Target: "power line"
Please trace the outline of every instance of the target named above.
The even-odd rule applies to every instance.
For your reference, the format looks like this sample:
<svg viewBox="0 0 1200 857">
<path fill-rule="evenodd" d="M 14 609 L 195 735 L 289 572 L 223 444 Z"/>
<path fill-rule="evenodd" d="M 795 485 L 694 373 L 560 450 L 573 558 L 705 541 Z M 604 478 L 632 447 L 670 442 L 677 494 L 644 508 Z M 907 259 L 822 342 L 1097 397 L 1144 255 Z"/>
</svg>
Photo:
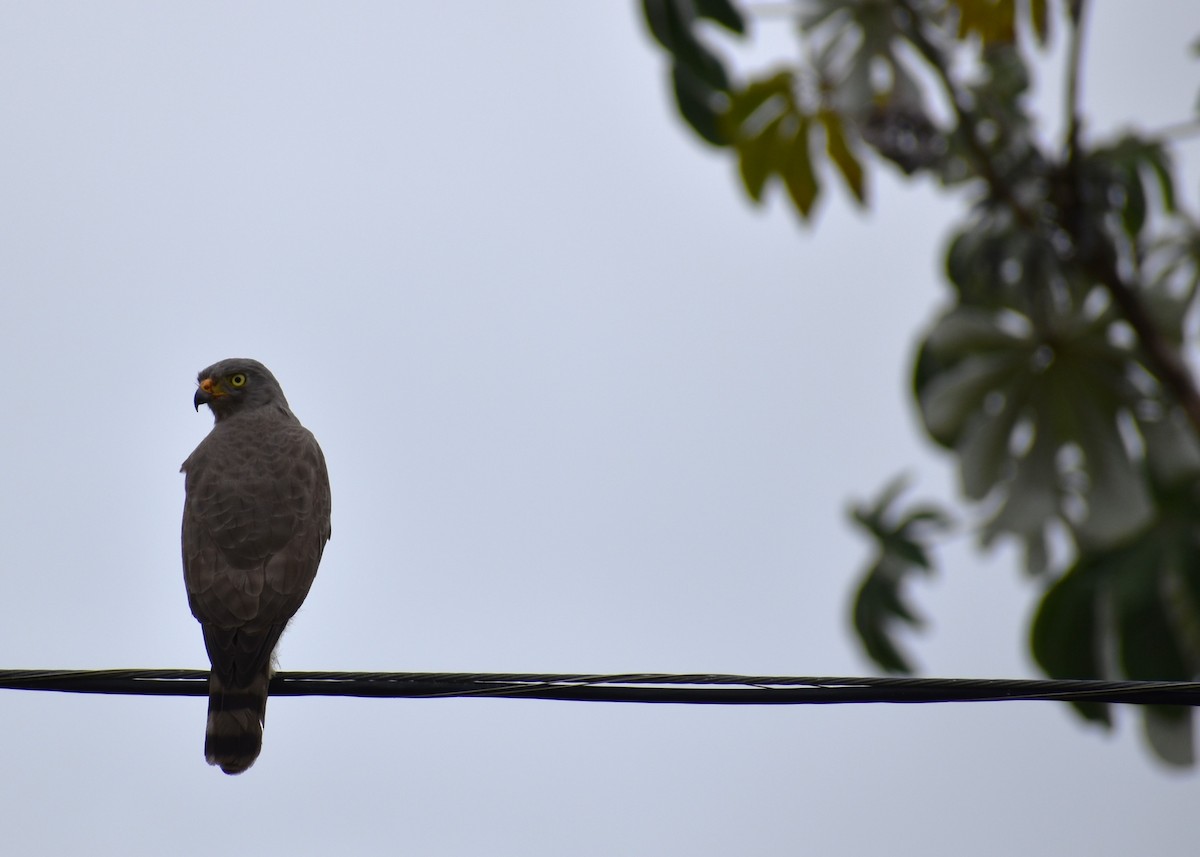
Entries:
<svg viewBox="0 0 1200 857">
<path fill-rule="evenodd" d="M 776 704 L 928 703 L 1038 700 L 1110 703 L 1200 706 L 1200 682 L 1015 679 L 960 679 L 889 677 L 816 677 L 641 673 L 604 675 L 576 674 L 337 672 L 285 672 L 274 675 L 270 688 L 271 696 L 329 696 L 414 699 L 474 697 L 646 703 L 771 705 Z M 157 696 L 207 696 L 207 670 L 115 670 L 0 670 L 0 689 Z"/>
</svg>

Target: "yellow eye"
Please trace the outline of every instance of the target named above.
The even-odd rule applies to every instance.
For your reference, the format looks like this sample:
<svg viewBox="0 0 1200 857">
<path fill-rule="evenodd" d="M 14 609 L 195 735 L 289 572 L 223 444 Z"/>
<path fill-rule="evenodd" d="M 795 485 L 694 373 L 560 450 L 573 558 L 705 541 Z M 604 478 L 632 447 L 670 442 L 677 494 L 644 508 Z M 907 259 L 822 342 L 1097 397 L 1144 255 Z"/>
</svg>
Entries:
<svg viewBox="0 0 1200 857">
<path fill-rule="evenodd" d="M 246 385 L 247 379 L 246 375 L 242 373 L 237 373 L 229 377 L 230 385 L 235 388 L 240 388 Z"/>
</svg>

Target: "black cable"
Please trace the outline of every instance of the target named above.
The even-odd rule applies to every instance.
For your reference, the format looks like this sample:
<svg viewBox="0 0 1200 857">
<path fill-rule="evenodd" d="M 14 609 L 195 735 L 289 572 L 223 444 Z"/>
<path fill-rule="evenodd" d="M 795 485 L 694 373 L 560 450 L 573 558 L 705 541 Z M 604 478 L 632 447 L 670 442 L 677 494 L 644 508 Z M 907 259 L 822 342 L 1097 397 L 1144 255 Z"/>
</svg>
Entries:
<svg viewBox="0 0 1200 857">
<path fill-rule="evenodd" d="M 1032 700 L 1200 706 L 1200 682 L 1015 679 L 956 679 L 884 677 L 808 677 L 707 674 L 602 674 L 285 672 L 274 675 L 269 689 L 272 696 L 341 696 L 379 698 L 497 697 L 589 701 L 695 704 L 756 704 L 916 703 Z M 0 670 L 0 689 L 136 695 L 206 696 L 208 672 L 197 670 Z"/>
</svg>

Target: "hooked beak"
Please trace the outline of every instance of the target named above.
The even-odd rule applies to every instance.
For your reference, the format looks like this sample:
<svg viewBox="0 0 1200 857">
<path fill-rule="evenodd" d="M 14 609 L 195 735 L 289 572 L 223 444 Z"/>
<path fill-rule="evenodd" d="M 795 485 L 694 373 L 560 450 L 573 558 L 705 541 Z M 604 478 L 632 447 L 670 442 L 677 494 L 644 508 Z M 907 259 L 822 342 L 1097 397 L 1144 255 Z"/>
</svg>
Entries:
<svg viewBox="0 0 1200 857">
<path fill-rule="evenodd" d="M 216 399 L 226 394 L 220 389 L 212 378 L 204 378 L 200 383 L 193 400 L 196 412 L 202 404 L 210 404 Z"/>
</svg>

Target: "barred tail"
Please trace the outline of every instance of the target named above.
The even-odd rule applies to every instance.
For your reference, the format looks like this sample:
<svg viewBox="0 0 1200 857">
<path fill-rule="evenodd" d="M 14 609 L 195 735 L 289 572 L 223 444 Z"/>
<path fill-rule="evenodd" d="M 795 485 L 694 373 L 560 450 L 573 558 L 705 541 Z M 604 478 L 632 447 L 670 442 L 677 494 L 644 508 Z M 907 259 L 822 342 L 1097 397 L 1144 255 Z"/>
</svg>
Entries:
<svg viewBox="0 0 1200 857">
<path fill-rule="evenodd" d="M 204 752 L 209 765 L 219 765 L 225 774 L 239 774 L 250 768 L 260 753 L 268 692 L 269 672 L 265 670 L 245 687 L 225 687 L 215 672 L 210 674 L 208 716 Z"/>
</svg>

